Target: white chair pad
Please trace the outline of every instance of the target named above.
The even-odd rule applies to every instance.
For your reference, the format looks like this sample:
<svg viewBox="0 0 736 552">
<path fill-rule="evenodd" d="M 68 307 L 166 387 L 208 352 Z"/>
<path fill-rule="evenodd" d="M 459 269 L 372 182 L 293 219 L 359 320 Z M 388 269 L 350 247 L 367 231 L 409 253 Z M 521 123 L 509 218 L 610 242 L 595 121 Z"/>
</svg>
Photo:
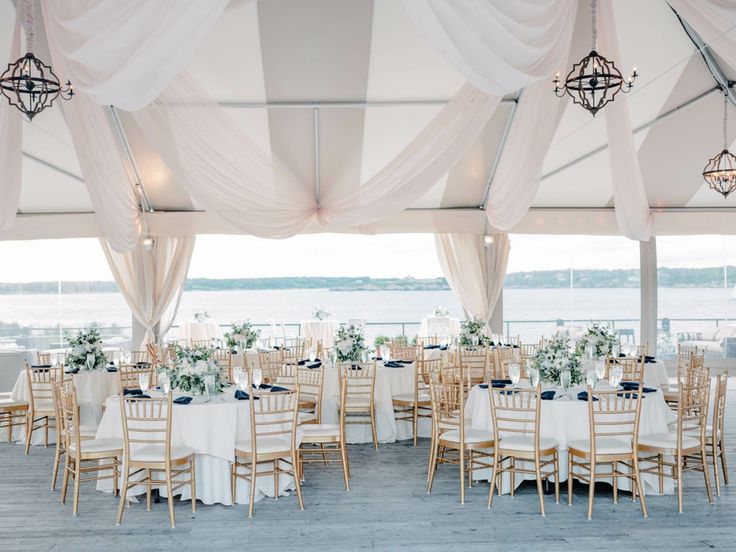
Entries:
<svg viewBox="0 0 736 552">
<path fill-rule="evenodd" d="M 81 452 L 90 454 L 95 453 L 122 451 L 123 447 L 123 440 L 116 438 L 106 438 L 102 439 L 90 439 L 81 441 Z M 70 452 L 76 453 L 76 444 L 73 440 L 70 444 Z"/>
<path fill-rule="evenodd" d="M 621 439 L 610 437 L 600 437 L 596 439 L 596 453 L 601 455 L 616 454 L 627 454 L 632 452 L 631 444 Z M 568 448 L 578 450 L 583 452 L 590 453 L 590 439 L 579 439 L 568 442 Z"/>
<path fill-rule="evenodd" d="M 260 437 L 257 442 L 257 453 L 268 454 L 282 452 L 288 455 L 291 451 L 291 443 L 284 438 L 274 437 Z M 249 453 L 253 452 L 251 439 L 236 442 L 235 450 Z"/>
<path fill-rule="evenodd" d="M 675 450 L 677 447 L 677 433 L 654 433 L 640 436 L 639 439 L 639 444 L 655 448 Z M 682 442 L 683 449 L 687 449 L 696 448 L 700 446 L 699 440 L 693 437 L 687 435 L 683 435 Z"/>
<path fill-rule="evenodd" d="M 300 428 L 303 434 L 304 438 L 333 437 L 340 437 L 340 430 L 339 425 L 333 424 L 308 424 Z"/>
<path fill-rule="evenodd" d="M 92 436 L 96 435 L 98 427 L 94 425 L 85 425 L 83 424 L 79 426 L 79 432 L 81 436 L 86 437 Z"/>
<path fill-rule="evenodd" d="M 465 429 L 464 431 L 465 443 L 470 444 L 482 442 L 493 441 L 494 439 L 494 432 L 474 429 Z M 440 439 L 457 443 L 460 441 L 460 434 L 459 430 L 452 430 L 440 434 Z"/>
<path fill-rule="evenodd" d="M 146 445 L 134 450 L 131 454 L 131 461 L 148 462 L 163 462 L 166 460 L 165 453 L 165 447 L 162 445 Z M 178 460 L 189 456 L 194 455 L 194 449 L 186 446 L 171 446 L 171 460 Z"/>
<path fill-rule="evenodd" d="M 397 400 L 407 402 L 414 402 L 415 398 L 413 393 L 403 393 L 392 396 L 393 400 Z M 420 392 L 418 395 L 418 402 L 424 402 L 429 403 L 431 399 L 428 394 L 424 394 Z"/>
<path fill-rule="evenodd" d="M 522 435 L 514 435 L 501 439 L 500 448 L 508 450 L 520 451 L 521 452 L 534 452 L 534 440 L 532 436 Z M 545 450 L 559 447 L 558 441 L 556 439 L 545 437 L 540 437 L 539 446 L 540 450 Z"/>
<path fill-rule="evenodd" d="M 370 399 L 367 397 L 349 397 L 346 402 L 346 406 L 349 410 L 349 408 L 363 408 L 368 409 L 370 406 Z"/>
<path fill-rule="evenodd" d="M 307 412 L 298 412 L 298 423 L 302 424 L 303 423 L 315 420 L 317 416 L 313 413 Z"/>
</svg>

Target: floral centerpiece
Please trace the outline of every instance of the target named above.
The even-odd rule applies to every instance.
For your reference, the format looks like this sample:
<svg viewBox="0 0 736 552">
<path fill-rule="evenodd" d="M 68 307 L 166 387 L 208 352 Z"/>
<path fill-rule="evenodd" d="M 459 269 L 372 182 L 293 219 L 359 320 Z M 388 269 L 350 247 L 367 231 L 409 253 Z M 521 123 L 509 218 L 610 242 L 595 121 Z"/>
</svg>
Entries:
<svg viewBox="0 0 736 552">
<path fill-rule="evenodd" d="M 566 370 L 570 372 L 572 384 L 580 384 L 583 380 L 583 374 L 581 369 L 580 356 L 578 352 L 571 347 L 570 337 L 564 336 L 556 336 L 547 343 L 545 347 L 540 347 L 537 352 L 536 356 L 531 360 L 532 367 L 539 371 L 541 381 L 553 384 L 559 384 L 560 380 L 560 373 Z"/>
<path fill-rule="evenodd" d="M 362 360 L 364 352 L 366 348 L 362 331 L 354 325 L 350 325 L 346 327 L 340 327 L 337 332 L 335 338 L 335 348 L 337 361 L 342 362 L 358 362 Z"/>
<path fill-rule="evenodd" d="M 330 314 L 323 306 L 317 306 L 312 313 L 312 317 L 317 320 L 325 320 L 329 318 Z"/>
<path fill-rule="evenodd" d="M 491 341 L 489 339 L 485 334 L 486 323 L 478 318 L 474 318 L 469 320 L 465 320 L 461 322 L 461 329 L 459 339 L 460 346 L 468 346 L 483 345 Z"/>
<path fill-rule="evenodd" d="M 618 337 L 610 323 L 605 325 L 596 322 L 592 322 L 583 335 L 577 341 L 576 351 L 578 355 L 585 356 L 589 347 L 592 349 L 593 357 L 599 358 L 611 355 L 613 350 L 614 345 L 618 342 Z"/>
<path fill-rule="evenodd" d="M 224 334 L 224 336 L 228 348 L 232 349 L 236 347 L 252 348 L 255 344 L 260 335 L 260 330 L 254 329 L 249 319 L 239 324 L 236 322 L 231 324 L 231 331 Z"/>
<path fill-rule="evenodd" d="M 442 306 L 436 306 L 433 311 L 433 316 L 438 317 L 448 317 L 449 315 L 449 311 L 446 307 Z"/>
<path fill-rule="evenodd" d="M 218 365 L 213 358 L 213 350 L 202 347 L 194 347 L 190 348 L 175 346 L 176 358 L 172 366 L 167 369 L 172 388 L 186 393 L 203 394 L 205 390 L 205 375 L 214 375 L 214 382 L 213 393 L 218 394 L 222 392 L 226 383 Z"/>
<path fill-rule="evenodd" d="M 75 336 L 71 337 L 67 335 L 68 344 L 71 350 L 66 356 L 65 364 L 74 370 L 89 371 L 106 368 L 107 360 L 103 350 L 102 342 L 98 330 L 93 328 L 79 331 Z"/>
<path fill-rule="evenodd" d="M 198 323 L 202 323 L 206 321 L 210 316 L 206 310 L 205 311 L 197 312 L 194 315 L 195 321 Z"/>
</svg>

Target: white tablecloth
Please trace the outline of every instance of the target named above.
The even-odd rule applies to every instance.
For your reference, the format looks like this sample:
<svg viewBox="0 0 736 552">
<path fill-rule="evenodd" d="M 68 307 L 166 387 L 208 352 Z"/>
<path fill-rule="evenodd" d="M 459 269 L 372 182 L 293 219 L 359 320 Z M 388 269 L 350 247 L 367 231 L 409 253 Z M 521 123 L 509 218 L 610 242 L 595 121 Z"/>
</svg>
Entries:
<svg viewBox="0 0 736 552">
<path fill-rule="evenodd" d="M 379 443 L 388 443 L 411 438 L 412 434 L 412 424 L 402 421 L 397 422 L 394 413 L 392 399 L 395 395 L 414 392 L 414 364 L 407 364 L 400 368 L 388 368 L 378 361 L 376 372 L 376 379 L 374 397 L 377 435 Z M 322 407 L 321 415 L 322 423 L 337 424 L 339 420 L 338 415 L 339 393 L 339 379 L 338 370 L 333 366 L 325 366 Z M 347 443 L 372 443 L 372 436 L 370 425 L 354 424 L 347 425 Z M 431 437 L 431 424 L 428 418 L 419 419 L 419 437 Z"/>
<path fill-rule="evenodd" d="M 433 337 L 438 334 L 434 331 L 430 331 L 430 326 L 435 327 L 439 321 L 444 320 L 440 317 L 435 317 L 431 316 L 422 319 L 420 326 L 418 335 L 421 337 Z M 448 324 L 449 336 L 454 337 L 459 336 L 460 332 L 460 321 L 456 318 L 449 318 Z"/>
<path fill-rule="evenodd" d="M 334 341 L 335 335 L 341 325 L 338 320 L 306 320 L 301 322 L 301 327 L 300 331 L 303 338 L 312 338 L 312 344 L 315 348 L 320 340 L 323 347 L 330 348 L 334 346 Z"/>
<path fill-rule="evenodd" d="M 654 363 L 644 363 L 644 376 L 643 381 L 645 386 L 656 387 L 660 387 L 667 386 L 669 380 L 666 367 L 663 361 L 658 360 Z"/>
<path fill-rule="evenodd" d="M 80 423 L 84 425 L 97 425 L 102 415 L 102 407 L 108 397 L 118 392 L 118 382 L 116 373 L 102 370 L 82 372 L 72 375 L 77 394 L 77 398 L 80 408 Z M 11 396 L 12 400 L 28 402 L 30 398 L 28 389 L 27 376 L 24 369 L 17 377 Z M 43 431 L 36 430 L 31 441 L 33 445 L 43 444 Z M 24 439 L 25 428 L 14 428 L 14 439 Z"/>
<path fill-rule="evenodd" d="M 559 468 L 561 481 L 566 481 L 568 477 L 568 464 L 567 443 L 573 440 L 589 438 L 588 406 L 586 401 L 572 400 L 542 400 L 540 431 L 542 437 L 551 437 L 559 442 Z M 676 414 L 665 404 L 662 392 L 658 391 L 654 393 L 647 393 L 642 405 L 639 431 L 640 435 L 651 433 L 668 433 L 668 424 L 676 420 Z M 488 390 L 475 386 L 470 392 L 465 409 L 466 418 L 470 418 L 472 429 L 493 430 Z M 658 480 L 656 476 L 644 475 L 642 480 L 646 486 L 645 494 L 658 494 Z M 485 480 L 490 479 L 490 469 L 474 471 L 474 479 Z M 671 493 L 673 489 L 672 479 L 665 478 L 664 493 Z M 629 481 L 621 477 L 619 481 L 619 489 L 630 490 Z M 502 492 L 510 492 L 510 479 L 505 476 L 502 487 Z M 523 478 L 532 479 L 535 477 L 516 474 L 517 487 Z"/>
<path fill-rule="evenodd" d="M 224 393 L 208 402 L 203 402 L 203 397 L 195 397 L 193 402 L 188 405 L 174 405 L 172 416 L 172 446 L 191 446 L 195 451 L 197 499 L 205 504 L 218 504 L 231 505 L 230 477 L 236 441 L 250 438 L 250 402 L 234 400 L 232 389 L 226 389 Z M 119 397 L 110 397 L 97 433 L 97 438 L 123 438 Z M 272 476 L 257 478 L 256 500 L 274 495 L 274 481 Z M 249 482 L 238 479 L 236 502 L 246 505 L 249 501 Z M 291 476 L 281 475 L 279 479 L 279 495 L 295 487 Z M 112 480 L 98 481 L 97 490 L 112 492 Z M 189 486 L 180 488 L 183 501 L 192 498 Z M 146 490 L 142 487 L 130 489 L 129 494 L 141 494 Z M 159 489 L 165 497 L 165 489 Z"/>
<path fill-rule="evenodd" d="M 221 332 L 219 326 L 213 323 L 197 322 L 192 323 L 184 323 L 179 328 L 178 335 L 178 339 L 182 340 L 186 340 L 189 344 L 191 341 L 208 340 L 221 337 Z"/>
</svg>

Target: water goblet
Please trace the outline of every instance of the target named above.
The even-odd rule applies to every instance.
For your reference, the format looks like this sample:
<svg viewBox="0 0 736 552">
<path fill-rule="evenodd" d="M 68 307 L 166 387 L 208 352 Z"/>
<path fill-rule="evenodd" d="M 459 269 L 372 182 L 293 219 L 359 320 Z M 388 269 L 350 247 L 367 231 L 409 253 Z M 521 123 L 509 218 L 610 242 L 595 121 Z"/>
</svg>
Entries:
<svg viewBox="0 0 736 552">
<path fill-rule="evenodd" d="M 239 366 L 235 367 L 233 367 L 232 375 L 233 377 L 233 381 L 238 388 L 240 388 L 240 383 L 242 379 L 243 372 L 243 368 Z"/>
<path fill-rule="evenodd" d="M 595 388 L 597 381 L 597 375 L 595 370 L 589 370 L 586 374 L 586 385 L 592 388 Z"/>
<path fill-rule="evenodd" d="M 252 372 L 253 384 L 253 385 L 256 389 L 260 388 L 262 381 L 262 370 L 259 368 L 254 368 Z"/>
<path fill-rule="evenodd" d="M 161 371 L 158 376 L 159 380 L 159 383 L 162 393 L 167 396 L 170 391 L 170 386 L 171 384 L 169 375 L 165 371 Z"/>
<path fill-rule="evenodd" d="M 511 381 L 514 386 L 518 385 L 520 378 L 521 372 L 519 363 L 510 363 L 508 366 L 508 371 L 509 377 Z"/>
<path fill-rule="evenodd" d="M 150 381 L 150 373 L 147 371 L 143 371 L 139 373 L 138 379 L 139 385 L 141 392 L 146 393 L 149 387 Z"/>
<path fill-rule="evenodd" d="M 390 361 L 391 357 L 391 351 L 390 347 L 386 347 L 385 351 L 383 352 L 382 357 L 383 362 L 387 362 Z"/>
<path fill-rule="evenodd" d="M 602 380 L 605 378 L 606 368 L 605 360 L 600 359 L 595 361 L 595 367 L 596 375 L 598 380 Z"/>
<path fill-rule="evenodd" d="M 310 363 L 313 363 L 316 359 L 316 351 L 314 348 L 310 348 L 309 351 L 308 356 Z"/>
<path fill-rule="evenodd" d="M 560 384 L 563 390 L 566 395 L 571 384 L 571 374 L 569 370 L 564 370 L 560 372 Z"/>
<path fill-rule="evenodd" d="M 609 376 L 609 383 L 613 389 L 617 388 L 622 379 L 623 375 L 623 369 L 619 366 L 615 366 L 611 368 Z"/>
<path fill-rule="evenodd" d="M 528 365 L 527 370 L 529 376 L 530 384 L 532 388 L 536 388 L 540 381 L 540 375 L 539 370 Z"/>
<path fill-rule="evenodd" d="M 612 356 L 614 357 L 618 357 L 621 352 L 621 346 L 619 342 L 616 342 L 612 347 Z"/>
<path fill-rule="evenodd" d="M 205 390 L 207 397 L 207 403 L 211 400 L 215 385 L 215 374 L 205 374 L 204 378 L 204 382 Z"/>
</svg>

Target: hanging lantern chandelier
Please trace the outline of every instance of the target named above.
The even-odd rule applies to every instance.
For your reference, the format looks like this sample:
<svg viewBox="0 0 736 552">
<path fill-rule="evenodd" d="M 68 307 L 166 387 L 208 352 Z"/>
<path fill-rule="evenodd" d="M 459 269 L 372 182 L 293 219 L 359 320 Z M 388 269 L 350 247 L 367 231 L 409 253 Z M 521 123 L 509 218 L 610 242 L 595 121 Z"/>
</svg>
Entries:
<svg viewBox="0 0 736 552">
<path fill-rule="evenodd" d="M 736 189 L 736 157 L 728 151 L 727 130 L 728 96 L 724 93 L 723 135 L 723 150 L 708 162 L 703 171 L 703 178 L 708 183 L 710 188 L 723 195 L 724 199 Z"/>
<path fill-rule="evenodd" d="M 74 95 L 73 87 L 69 81 L 62 85 L 50 66 L 44 63 L 33 54 L 35 34 L 35 25 L 33 0 L 24 0 L 23 6 L 24 12 L 24 26 L 26 37 L 26 48 L 27 52 L 23 57 L 8 65 L 7 69 L 0 76 L 0 93 L 6 97 L 10 104 L 14 106 L 27 116 L 29 120 L 46 108 L 51 107 L 58 96 L 67 101 Z"/>
<path fill-rule="evenodd" d="M 578 63 L 573 65 L 563 84 L 558 71 L 553 81 L 555 96 L 562 97 L 566 94 L 572 98 L 573 102 L 580 105 L 594 115 L 614 98 L 619 91 L 629 93 L 638 74 L 635 66 L 628 79 L 624 79 L 615 64 L 599 54 L 597 50 L 596 0 L 591 0 L 592 38 L 592 48 L 589 54 Z"/>
</svg>

